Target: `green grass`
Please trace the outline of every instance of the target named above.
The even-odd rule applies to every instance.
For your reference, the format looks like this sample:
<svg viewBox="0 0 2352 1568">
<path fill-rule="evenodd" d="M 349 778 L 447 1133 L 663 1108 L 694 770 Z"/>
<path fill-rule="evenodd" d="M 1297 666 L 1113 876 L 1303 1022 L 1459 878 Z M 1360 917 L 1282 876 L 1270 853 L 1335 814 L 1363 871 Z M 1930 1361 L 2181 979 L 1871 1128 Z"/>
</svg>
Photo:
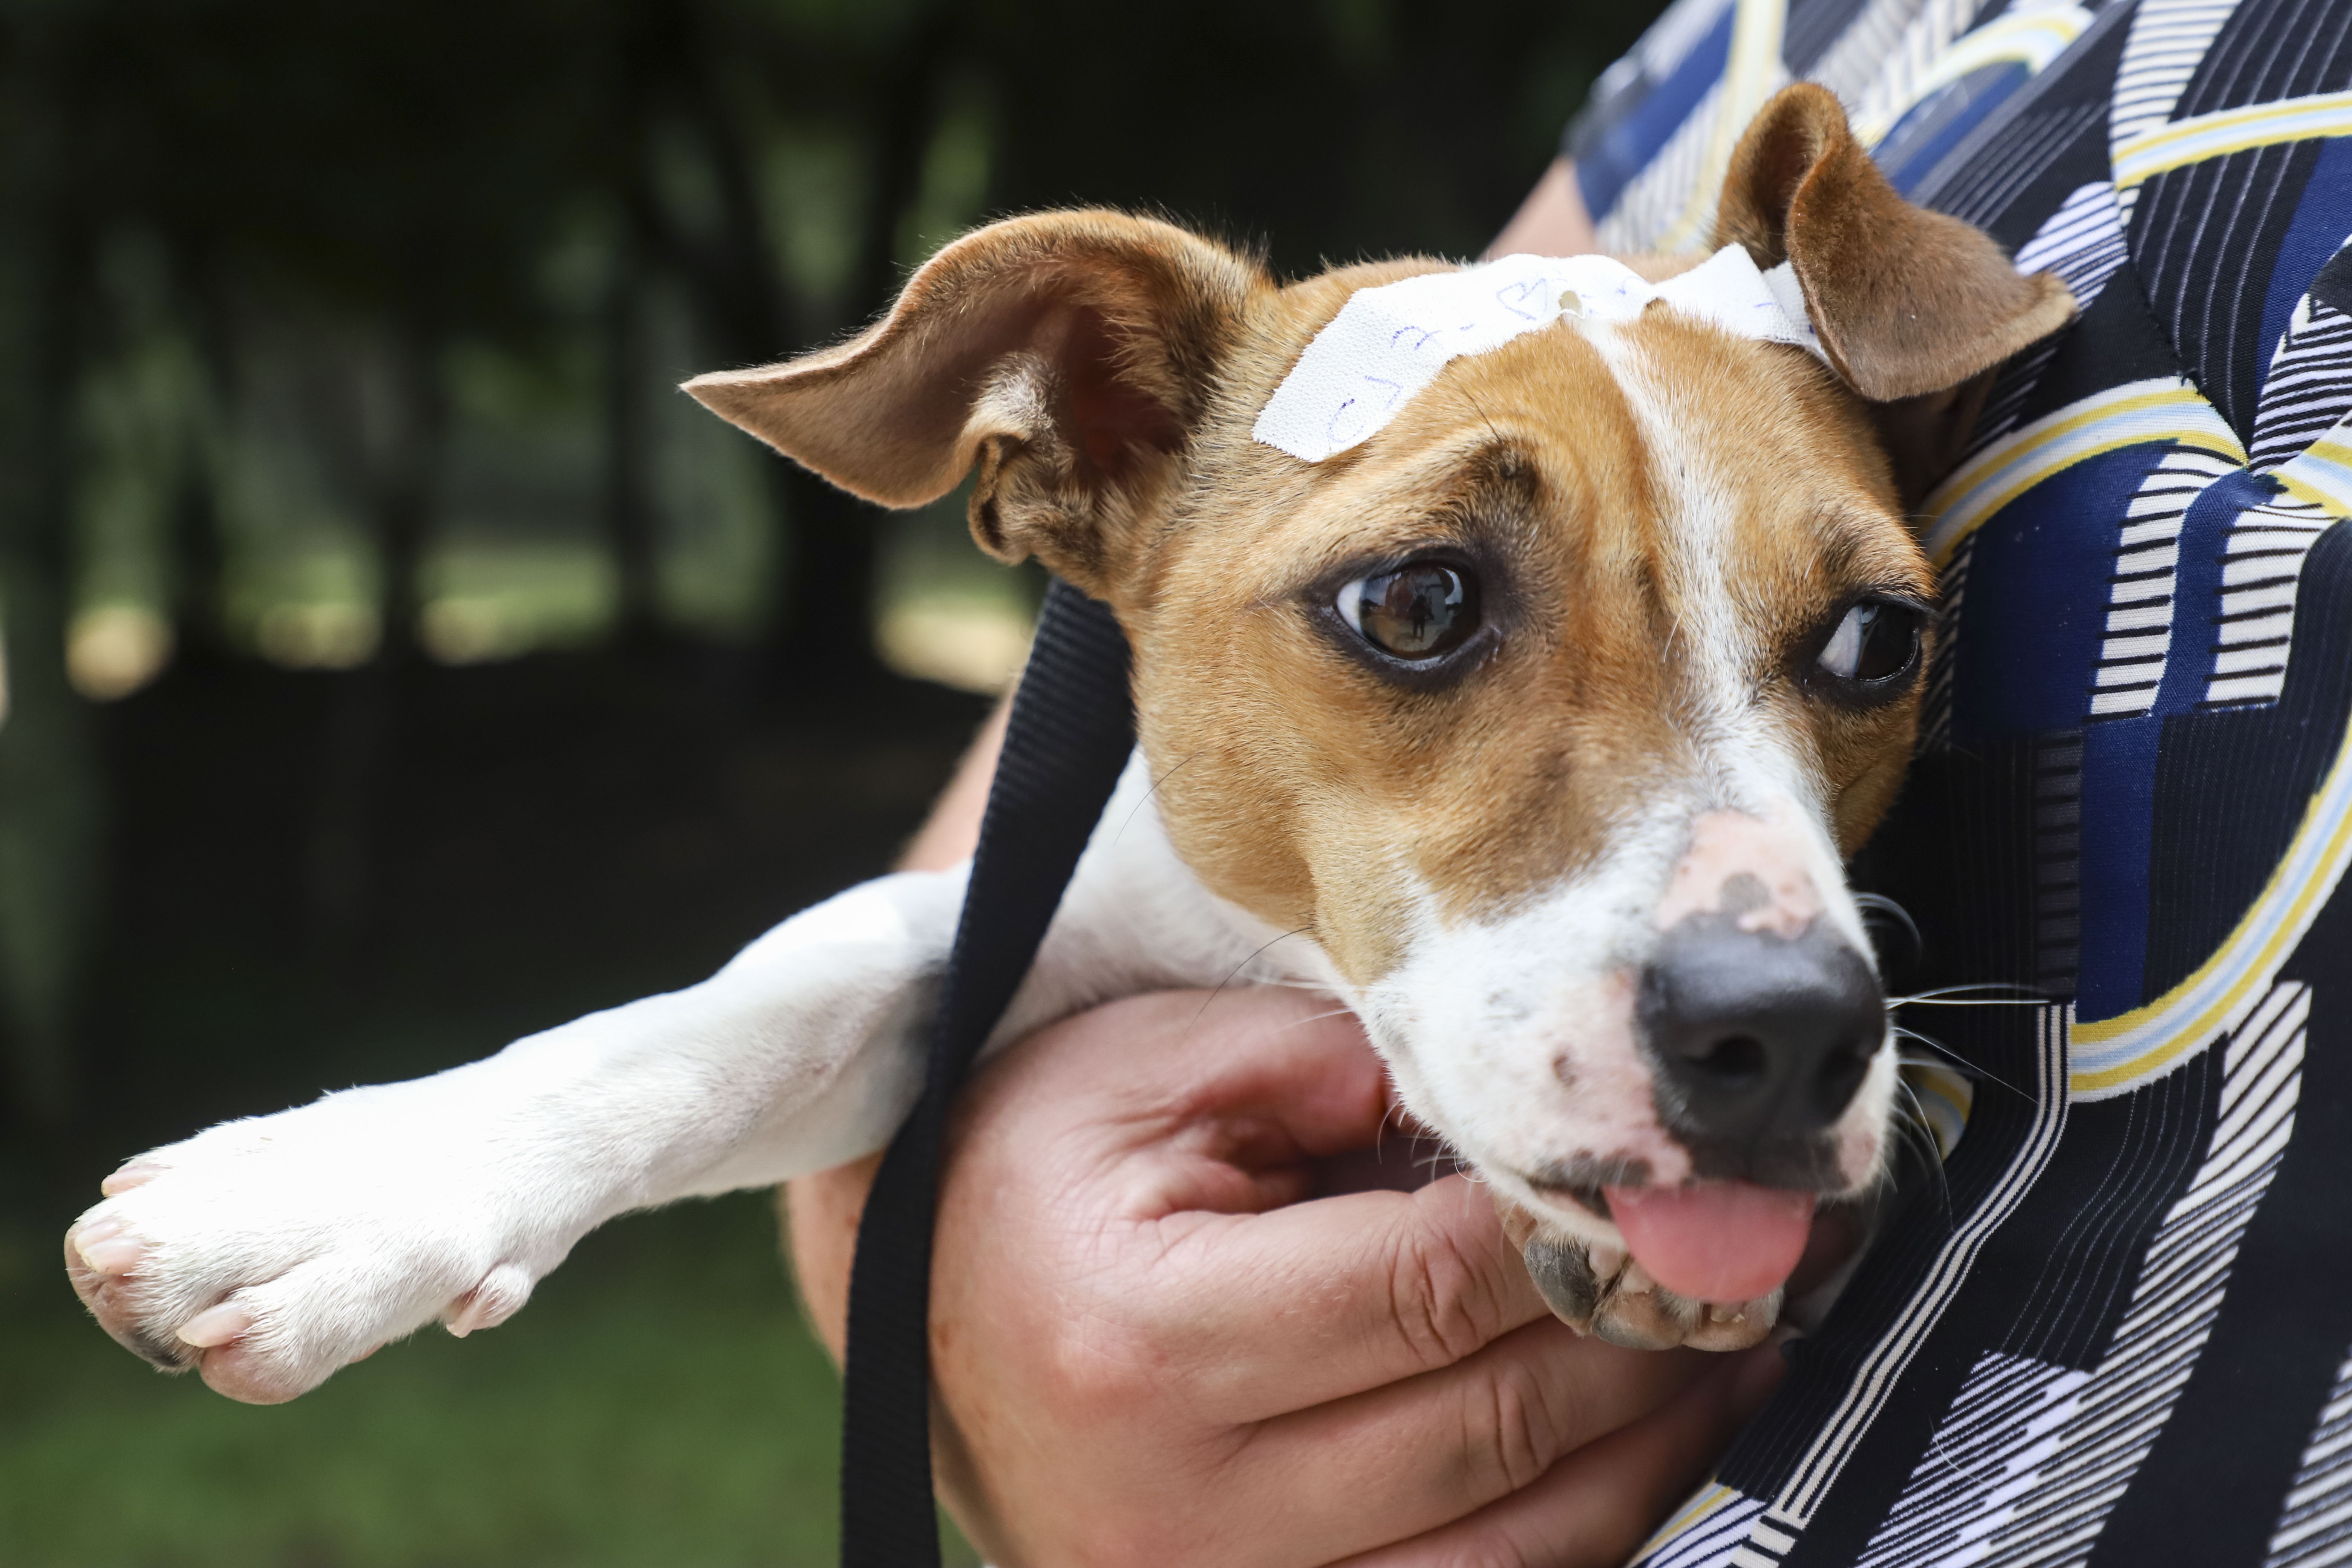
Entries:
<svg viewBox="0 0 2352 1568">
<path fill-rule="evenodd" d="M 824 1564 L 834 1556 L 839 1383 L 793 1301 L 764 1195 L 741 1195 L 625 1221 L 589 1239 L 509 1324 L 461 1342 L 429 1329 L 285 1406 L 255 1409 L 225 1400 L 192 1378 L 163 1378 L 117 1348 L 81 1315 L 55 1265 L 52 1238 L 0 1232 L 0 1565 L 9 1568 L 468 1568 L 472 1566 Z"/>
</svg>

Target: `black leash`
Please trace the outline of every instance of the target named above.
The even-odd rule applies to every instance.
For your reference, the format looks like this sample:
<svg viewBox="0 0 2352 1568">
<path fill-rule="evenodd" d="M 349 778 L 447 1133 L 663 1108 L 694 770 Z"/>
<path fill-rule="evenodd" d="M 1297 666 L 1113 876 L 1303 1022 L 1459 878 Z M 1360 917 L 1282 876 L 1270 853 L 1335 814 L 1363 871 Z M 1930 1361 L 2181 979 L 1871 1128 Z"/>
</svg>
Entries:
<svg viewBox="0 0 2352 1568">
<path fill-rule="evenodd" d="M 1086 844 L 1135 742 L 1127 642 L 1108 610 L 1057 580 L 1051 585 L 1008 722 L 937 1016 L 922 1095 L 887 1151 L 868 1198 L 857 1237 L 849 1300 L 842 1479 L 842 1568 L 935 1568 L 940 1562 L 929 1441 L 928 1300 L 941 1136 L 954 1090 L 1026 974 Z"/>
</svg>

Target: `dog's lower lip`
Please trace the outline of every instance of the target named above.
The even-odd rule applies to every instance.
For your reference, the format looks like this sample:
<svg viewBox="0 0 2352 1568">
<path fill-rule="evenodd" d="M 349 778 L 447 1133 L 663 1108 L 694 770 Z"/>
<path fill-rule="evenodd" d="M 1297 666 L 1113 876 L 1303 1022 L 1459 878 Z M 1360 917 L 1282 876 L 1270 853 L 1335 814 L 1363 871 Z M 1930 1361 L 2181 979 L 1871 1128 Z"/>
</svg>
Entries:
<svg viewBox="0 0 2352 1568">
<path fill-rule="evenodd" d="M 1529 1184 L 1534 1191 L 1549 1199 L 1571 1203 L 1603 1220 L 1612 1218 L 1608 1199 L 1602 1187 L 1598 1184 L 1564 1184 L 1529 1179 Z"/>
</svg>

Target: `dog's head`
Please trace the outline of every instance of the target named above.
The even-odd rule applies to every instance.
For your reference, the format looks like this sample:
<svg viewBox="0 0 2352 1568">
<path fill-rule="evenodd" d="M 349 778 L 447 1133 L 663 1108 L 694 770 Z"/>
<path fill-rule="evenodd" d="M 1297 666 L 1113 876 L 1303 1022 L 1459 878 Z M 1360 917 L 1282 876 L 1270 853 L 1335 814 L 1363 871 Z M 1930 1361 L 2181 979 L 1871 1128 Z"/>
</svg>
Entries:
<svg viewBox="0 0 2352 1568">
<path fill-rule="evenodd" d="M 1739 146 L 1722 201 L 1721 236 L 1767 268 L 1790 262 L 1824 354 L 1743 338 L 1659 304 L 1616 326 L 1563 321 L 1453 363 L 1360 446 L 1312 464 L 1253 439 L 1253 424 L 1307 345 L 1356 290 L 1441 268 L 1417 260 L 1343 268 L 1281 288 L 1248 258 L 1167 224 L 1091 211 L 997 223 L 950 245 L 918 273 L 886 321 L 831 352 L 688 384 L 715 410 L 857 494 L 892 506 L 930 502 L 978 468 L 971 520 L 982 546 L 1008 561 L 1032 554 L 1115 608 L 1133 644 L 1140 730 L 1171 838 L 1211 889 L 1276 928 L 1310 936 L 1342 978 L 1410 1105 L 1521 1204 L 1570 1233 L 1613 1242 L 1609 1194 L 1643 1189 L 1860 1191 L 1882 1168 L 1895 1074 L 1878 979 L 1842 865 L 1889 806 L 1911 750 L 1935 584 L 1904 510 L 1954 454 L 1994 366 L 2067 320 L 2072 303 L 2053 279 L 2022 279 L 1982 233 L 1897 198 L 1823 91 L 1800 87 L 1775 100 Z"/>
</svg>

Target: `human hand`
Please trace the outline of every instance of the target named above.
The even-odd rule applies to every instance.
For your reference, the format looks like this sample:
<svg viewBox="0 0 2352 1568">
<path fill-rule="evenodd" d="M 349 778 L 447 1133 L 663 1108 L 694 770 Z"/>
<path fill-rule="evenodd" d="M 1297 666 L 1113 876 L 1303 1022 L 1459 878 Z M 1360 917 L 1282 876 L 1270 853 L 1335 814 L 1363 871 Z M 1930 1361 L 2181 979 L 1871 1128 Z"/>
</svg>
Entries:
<svg viewBox="0 0 2352 1568">
<path fill-rule="evenodd" d="M 1373 1145 L 1391 1110 L 1384 1077 L 1353 1020 L 1297 992 L 1138 996 L 1065 1022 L 1011 1049 L 977 1077 L 959 1110 L 940 1201 L 931 1311 L 936 1443 L 942 1491 L 973 1539 L 1003 1568 L 1078 1563 L 1616 1564 L 1696 1479 L 1779 1376 L 1779 1356 L 1630 1352 L 1577 1336 L 1546 1311 L 1481 1190 L 1457 1174 L 1418 1190 L 1313 1198 L 1318 1160 Z M 793 1243 L 813 1315 L 838 1353 L 848 1260 L 871 1163 L 793 1184 Z"/>
</svg>

